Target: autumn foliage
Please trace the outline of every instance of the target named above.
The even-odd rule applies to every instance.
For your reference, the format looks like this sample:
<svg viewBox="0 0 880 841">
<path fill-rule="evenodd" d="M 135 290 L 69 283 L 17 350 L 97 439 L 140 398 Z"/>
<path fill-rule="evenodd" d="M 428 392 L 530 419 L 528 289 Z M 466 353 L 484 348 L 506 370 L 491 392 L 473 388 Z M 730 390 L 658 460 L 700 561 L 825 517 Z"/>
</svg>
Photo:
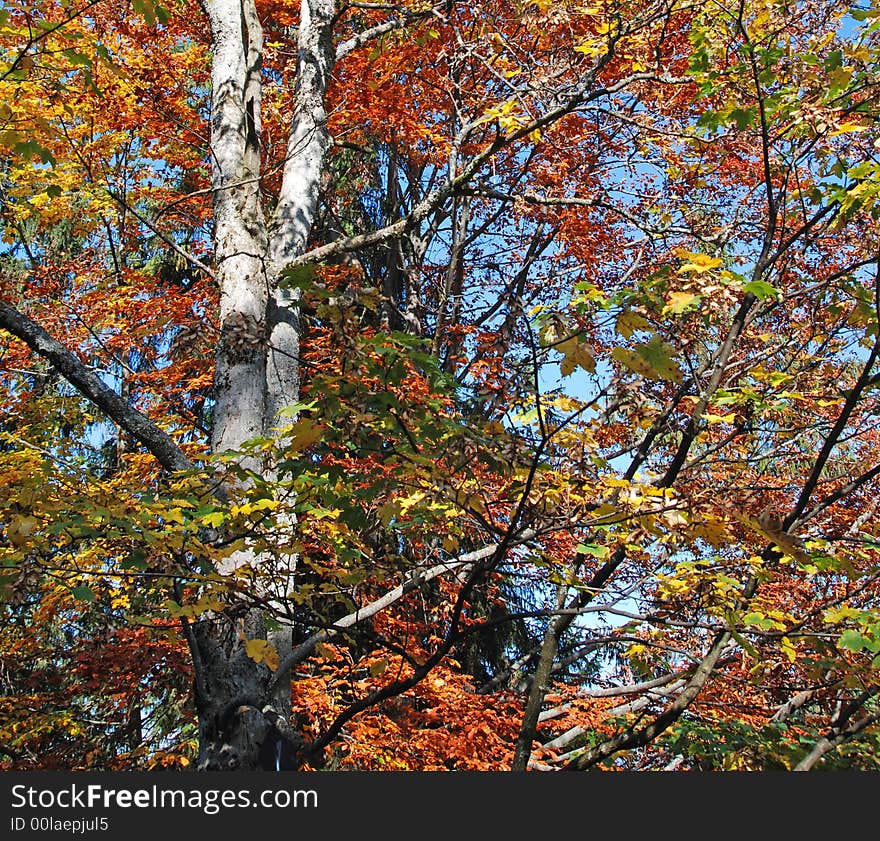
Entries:
<svg viewBox="0 0 880 841">
<path fill-rule="evenodd" d="M 305 769 L 436 770 L 699 770 L 876 768 L 880 685 L 880 426 L 880 252 L 879 9 L 872 0 L 753 0 L 720 6 L 690 0 L 336 3 L 320 50 L 308 39 L 327 0 L 243 2 L 263 28 L 241 125 L 258 172 L 218 188 L 217 43 L 205 10 L 190 2 L 39 0 L 0 8 L 0 336 L 0 767 L 11 769 L 206 768 L 205 744 L 282 695 L 287 730 Z M 328 141 L 312 180 L 306 237 L 270 272 L 266 323 L 233 306 L 238 279 L 227 277 L 219 193 L 245 188 L 270 242 L 297 149 L 288 139 L 309 107 Z M 268 325 L 280 299 L 294 312 L 296 395 L 264 429 L 229 448 L 216 447 L 225 364 L 281 357 Z M 205 703 L 215 678 L 199 634 L 210 626 L 260 676 L 266 697 L 234 697 L 222 715 Z M 95 375 L 137 413 L 125 417 L 78 382 L 63 360 Z M 314 47 L 331 69 L 322 89 L 302 57 Z M 180 454 L 174 470 L 156 452 L 165 435 Z"/>
</svg>

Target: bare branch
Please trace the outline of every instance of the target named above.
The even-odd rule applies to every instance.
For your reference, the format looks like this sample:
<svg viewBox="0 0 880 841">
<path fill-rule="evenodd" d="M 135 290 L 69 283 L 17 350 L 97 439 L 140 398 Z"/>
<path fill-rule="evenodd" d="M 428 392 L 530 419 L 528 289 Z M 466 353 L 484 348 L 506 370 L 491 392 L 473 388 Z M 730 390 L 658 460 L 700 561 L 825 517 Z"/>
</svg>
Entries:
<svg viewBox="0 0 880 841">
<path fill-rule="evenodd" d="M 418 570 L 402 583 L 373 602 L 351 613 L 337 621 L 332 626 L 315 633 L 294 649 L 281 663 L 276 671 L 276 677 L 270 689 L 279 685 L 289 670 L 310 656 L 318 645 L 328 641 L 344 631 L 353 627 L 377 614 L 399 600 L 405 595 L 419 588 L 424 584 L 440 576 L 451 573 L 464 573 L 474 564 L 491 557 L 501 545 L 496 543 L 462 555 L 457 558 L 437 564 L 425 570 Z M 535 536 L 531 530 L 525 530 L 509 545 L 519 545 L 527 542 Z"/>
<path fill-rule="evenodd" d="M 123 198 L 109 189 L 108 194 L 128 212 L 134 216 L 154 234 L 158 237 L 180 256 L 213 279 L 215 275 L 213 270 L 200 260 L 177 244 L 171 237 L 161 231 Z"/>
<path fill-rule="evenodd" d="M 163 467 L 173 472 L 192 469 L 193 465 L 170 436 L 154 422 L 135 409 L 108 386 L 70 351 L 53 338 L 38 324 L 7 304 L 0 303 L 0 328 L 12 334 L 45 359 L 81 394 L 93 403 L 131 436 L 146 447 Z"/>
</svg>

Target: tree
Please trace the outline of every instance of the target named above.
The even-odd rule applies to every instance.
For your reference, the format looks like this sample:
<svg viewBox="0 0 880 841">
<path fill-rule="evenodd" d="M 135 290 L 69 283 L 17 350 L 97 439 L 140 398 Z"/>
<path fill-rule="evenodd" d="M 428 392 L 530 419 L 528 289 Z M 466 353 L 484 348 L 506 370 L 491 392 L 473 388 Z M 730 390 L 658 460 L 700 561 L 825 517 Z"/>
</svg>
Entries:
<svg viewBox="0 0 880 841">
<path fill-rule="evenodd" d="M 203 769 L 310 767 L 581 769 L 598 768 L 874 767 L 878 687 L 876 461 L 880 288 L 877 239 L 876 8 L 838 0 L 687 2 L 360 3 L 202 0 L 198 16 L 188 3 L 44 2 L 0 9 L 4 57 L 3 280 L 0 327 L 14 338 L 2 357 L 1 508 L 6 698 L 0 746 L 15 767 L 195 765 Z"/>
</svg>

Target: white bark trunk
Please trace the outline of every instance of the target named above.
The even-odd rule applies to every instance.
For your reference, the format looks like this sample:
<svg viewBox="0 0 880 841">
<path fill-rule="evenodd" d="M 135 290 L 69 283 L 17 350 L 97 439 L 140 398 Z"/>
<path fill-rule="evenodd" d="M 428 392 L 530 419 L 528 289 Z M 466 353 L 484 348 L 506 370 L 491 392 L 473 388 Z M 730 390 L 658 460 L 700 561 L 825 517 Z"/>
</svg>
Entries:
<svg viewBox="0 0 880 841">
<path fill-rule="evenodd" d="M 238 449 L 245 441 L 274 427 L 280 410 L 299 399 L 299 326 L 294 295 L 277 287 L 284 265 L 304 251 L 315 213 L 328 139 L 324 99 L 333 62 L 331 25 L 334 11 L 332 0 L 302 0 L 295 107 L 280 195 L 269 238 L 260 200 L 260 111 L 262 32 L 254 0 L 205 0 L 213 37 L 211 150 L 213 161 L 216 278 L 220 288 L 221 334 L 216 356 L 215 411 L 212 446 L 215 453 Z M 290 629 L 283 628 L 267 635 L 264 612 L 250 609 L 236 624 L 223 616 L 204 619 L 194 627 L 192 643 L 202 681 L 198 702 L 200 725 L 200 768 L 259 768 L 259 752 L 270 721 L 260 710 L 269 702 L 283 717 L 289 709 L 289 683 L 247 657 L 241 638 L 268 638 L 286 660 L 290 650 Z M 269 601 L 290 589 L 296 558 L 263 556 L 244 549 L 227 560 L 219 571 L 226 574 L 247 563 L 273 576 L 261 585 Z M 272 467 L 247 458 L 243 466 L 265 471 Z"/>
<path fill-rule="evenodd" d="M 266 399 L 266 318 L 269 295 L 266 228 L 259 193 L 260 157 L 260 112 L 262 32 L 254 0 L 204 0 L 212 31 L 211 147 L 216 277 L 219 286 L 221 333 L 217 348 L 214 388 L 215 405 L 211 447 L 215 453 L 238 449 L 246 440 L 262 433 Z M 200 769 L 258 769 L 260 748 L 271 726 L 260 710 L 267 701 L 271 672 L 248 657 L 242 639 L 267 638 L 263 612 L 251 609 L 235 620 L 231 614 L 206 617 L 194 625 L 191 642 L 198 677 L 196 702 L 199 713 L 200 741 Z M 228 558 L 218 571 L 228 573 L 245 564 L 259 564 L 254 552 L 246 549 Z M 257 459 L 244 459 L 243 465 L 259 471 Z M 280 703 L 289 702 L 289 692 L 279 693 Z"/>
<path fill-rule="evenodd" d="M 213 159 L 216 276 L 220 289 L 221 336 L 217 353 L 215 381 L 215 411 L 212 446 L 215 453 L 238 448 L 244 441 L 262 432 L 266 384 L 265 370 L 266 320 L 268 289 L 265 260 L 266 250 L 265 224 L 259 199 L 260 141 L 260 76 L 262 33 L 253 0 L 210 0 L 206 3 L 213 35 L 211 155 Z"/>
<path fill-rule="evenodd" d="M 298 291 L 278 288 L 277 282 L 285 266 L 304 251 L 314 221 L 325 157 L 330 141 L 326 125 L 325 97 L 334 61 L 332 22 L 335 10 L 333 0 L 302 0 L 300 18 L 294 112 L 288 143 L 282 183 L 271 229 L 270 260 L 274 282 L 269 313 L 270 345 L 268 357 L 267 388 L 265 423 L 267 430 L 276 424 L 280 410 L 298 400 L 299 392 L 298 358 L 300 329 L 297 310 Z"/>
</svg>

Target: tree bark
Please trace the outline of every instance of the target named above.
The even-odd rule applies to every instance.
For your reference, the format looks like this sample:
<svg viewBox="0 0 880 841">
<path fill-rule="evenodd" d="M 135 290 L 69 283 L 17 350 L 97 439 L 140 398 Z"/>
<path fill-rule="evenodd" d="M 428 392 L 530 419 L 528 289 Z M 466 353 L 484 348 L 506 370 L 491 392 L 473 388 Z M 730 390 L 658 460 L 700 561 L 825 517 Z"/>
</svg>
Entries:
<svg viewBox="0 0 880 841">
<path fill-rule="evenodd" d="M 335 9 L 332 0 L 302 0 L 300 16 L 299 52 L 293 114 L 281 189 L 270 227 L 260 199 L 260 110 L 262 31 L 254 0 L 206 0 L 213 42 L 211 147 L 213 163 L 215 274 L 220 290 L 221 335 L 216 354 L 215 403 L 212 450 L 216 454 L 239 450 L 248 439 L 273 432 L 283 408 L 299 400 L 299 329 L 297 293 L 279 285 L 285 265 L 304 252 L 315 214 L 325 153 L 329 145 L 324 100 L 333 63 L 332 22 Z M 289 681 L 248 657 L 244 646 L 249 639 L 268 639 L 284 660 L 291 650 L 291 631 L 286 626 L 268 633 L 265 612 L 232 604 L 226 614 L 207 617 L 193 626 L 190 642 L 199 674 L 197 693 L 200 727 L 199 769 L 260 769 L 261 748 L 278 723 L 285 728 L 290 706 Z M 233 554 L 218 571 L 226 575 L 247 564 L 273 576 L 265 595 L 275 599 L 291 590 L 296 558 L 270 558 L 246 549 Z M 242 455 L 239 463 L 271 479 L 272 466 Z"/>
<path fill-rule="evenodd" d="M 220 289 L 220 312 L 221 334 L 217 349 L 214 387 L 215 407 L 212 446 L 214 453 L 238 449 L 244 442 L 262 432 L 266 387 L 266 316 L 268 297 L 266 267 L 266 230 L 259 198 L 260 144 L 260 74 L 262 34 L 253 0 L 210 0 L 206 3 L 213 37 L 211 147 L 213 163 L 214 245 L 216 279 Z"/>
<path fill-rule="evenodd" d="M 269 247 L 269 263 L 272 272 L 269 326 L 268 375 L 264 423 L 268 432 L 276 423 L 280 411 L 299 399 L 298 361 L 300 342 L 300 326 L 298 316 L 299 290 L 279 287 L 282 272 L 289 262 L 303 254 L 314 221 L 326 151 L 330 145 L 324 101 L 334 61 L 332 23 L 335 9 L 332 0 L 302 0 L 298 41 L 298 60 L 294 112 L 288 142 L 282 183 L 272 223 Z"/>
</svg>

